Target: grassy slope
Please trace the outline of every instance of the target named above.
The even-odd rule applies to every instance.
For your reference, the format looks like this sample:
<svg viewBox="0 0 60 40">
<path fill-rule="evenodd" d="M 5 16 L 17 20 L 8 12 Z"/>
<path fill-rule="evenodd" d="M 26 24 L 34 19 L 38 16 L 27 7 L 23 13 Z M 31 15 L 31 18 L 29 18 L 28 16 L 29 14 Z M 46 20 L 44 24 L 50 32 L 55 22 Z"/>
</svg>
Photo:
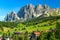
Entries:
<svg viewBox="0 0 60 40">
<path fill-rule="evenodd" d="M 49 30 L 51 28 L 55 28 L 56 24 L 56 21 L 57 23 L 60 19 L 60 16 L 55 16 L 57 17 L 50 17 L 42 18 L 38 17 L 40 18 L 35 18 L 32 20 L 22 23 L 18 23 L 17 27 L 12 28 L 8 27 L 3 27 L 4 31 L 1 31 L 0 29 L 0 34 L 2 32 L 7 33 L 9 29 L 10 33 L 13 33 L 15 31 L 22 31 L 23 32 L 28 31 L 30 33 L 36 30 L 43 31 Z"/>
</svg>

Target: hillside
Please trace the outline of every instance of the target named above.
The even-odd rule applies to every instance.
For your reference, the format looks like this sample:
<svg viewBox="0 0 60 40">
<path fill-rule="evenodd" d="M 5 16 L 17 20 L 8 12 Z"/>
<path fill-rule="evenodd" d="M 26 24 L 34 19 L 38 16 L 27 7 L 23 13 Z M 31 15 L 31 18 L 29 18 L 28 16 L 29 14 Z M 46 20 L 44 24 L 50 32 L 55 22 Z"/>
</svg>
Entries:
<svg viewBox="0 0 60 40">
<path fill-rule="evenodd" d="M 38 31 L 43 33 L 40 34 L 40 36 L 39 36 L 39 40 L 41 39 L 42 40 L 44 39 L 45 40 L 45 37 L 51 37 L 52 36 L 52 38 L 46 38 L 46 39 L 54 39 L 55 40 L 54 38 L 59 37 L 57 36 L 58 35 L 57 32 L 59 32 L 59 30 L 58 30 L 55 32 L 55 30 L 54 30 L 55 28 L 60 29 L 60 24 L 57 24 L 57 23 L 60 23 L 60 16 L 50 16 L 50 17 L 38 17 L 38 18 L 35 18 L 24 22 L 19 22 L 19 21 L 16 21 L 16 22 L 0 22 L 0 35 L 2 35 L 3 37 L 7 37 L 8 36 L 12 37 L 12 39 L 14 39 L 14 40 L 19 40 L 19 37 L 21 40 L 24 39 L 24 40 L 27 39 L 28 40 L 29 37 L 28 35 L 29 33 L 31 35 L 34 31 Z M 54 31 L 51 31 L 51 30 L 54 30 Z M 56 34 L 56 37 L 55 37 L 55 34 Z M 21 36 L 18 36 L 18 35 L 21 35 Z M 17 33 L 17 35 L 15 33 Z M 20 33 L 22 33 L 22 35 Z M 15 37 L 17 37 L 16 39 Z M 47 35 L 45 36 L 45 35 Z M 44 38 L 42 39 L 42 38 Z M 53 33 L 54 33 L 54 34 Z M 50 35 L 50 36 L 49 36 Z M 54 35 L 54 36 L 53 35 Z M 27 36 L 27 37 L 26 36 Z M 31 36 L 30 36 L 31 37 Z M 21 37 L 21 38 L 20 37 Z M 54 38 L 53 37 L 54 37 Z"/>
<path fill-rule="evenodd" d="M 40 18 L 40 17 L 32 19 L 28 21 L 22 22 L 23 23 L 19 22 L 0 22 L 0 26 L 4 31 L 5 33 L 5 28 L 8 29 L 7 32 L 8 30 L 11 31 L 13 33 L 15 31 L 22 31 L 23 32 L 28 31 L 30 33 L 36 30 L 43 31 L 49 30 L 51 28 L 55 28 L 56 27 L 56 23 L 59 22 L 60 22 L 60 16 L 52 16 L 48 17 L 44 17 Z M 1 32 L 3 31 L 1 30 L 0 28 Z"/>
</svg>

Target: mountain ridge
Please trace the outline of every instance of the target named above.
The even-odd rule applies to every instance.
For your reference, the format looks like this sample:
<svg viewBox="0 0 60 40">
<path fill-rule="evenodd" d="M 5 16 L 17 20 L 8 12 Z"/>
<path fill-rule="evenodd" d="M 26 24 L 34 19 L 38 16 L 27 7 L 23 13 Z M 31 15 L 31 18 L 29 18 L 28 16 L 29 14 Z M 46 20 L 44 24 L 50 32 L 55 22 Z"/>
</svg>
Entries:
<svg viewBox="0 0 60 40">
<path fill-rule="evenodd" d="M 31 4 L 28 4 L 22 7 L 18 12 L 18 13 L 14 15 L 17 15 L 17 18 L 14 18 L 17 19 L 16 21 L 17 21 L 19 20 L 23 22 L 27 20 L 29 20 L 32 19 L 36 17 L 36 18 L 41 16 L 41 17 L 58 16 L 60 15 L 60 9 L 59 8 L 53 9 L 49 7 L 48 5 L 41 5 L 41 4 L 36 5 L 35 7 L 34 5 Z M 13 23 L 15 20 L 12 20 L 12 17 L 11 19 Z M 9 17 L 7 21 L 9 20 Z M 9 15 L 9 14 L 8 15 Z M 13 16 L 13 15 L 12 15 Z M 5 18 L 6 18 L 6 17 Z M 18 19 L 19 18 L 19 19 Z M 5 20 L 6 20 L 6 19 Z"/>
</svg>

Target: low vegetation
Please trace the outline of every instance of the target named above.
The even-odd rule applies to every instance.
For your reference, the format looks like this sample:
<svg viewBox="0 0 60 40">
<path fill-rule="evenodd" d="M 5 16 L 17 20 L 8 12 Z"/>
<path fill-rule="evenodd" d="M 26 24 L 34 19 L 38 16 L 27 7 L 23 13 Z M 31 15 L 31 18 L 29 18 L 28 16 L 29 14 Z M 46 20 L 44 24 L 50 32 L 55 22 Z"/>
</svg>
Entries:
<svg viewBox="0 0 60 40">
<path fill-rule="evenodd" d="M 38 40 L 45 40 L 46 39 L 46 40 L 59 40 L 59 38 L 60 36 L 59 36 L 60 35 L 59 31 L 60 31 L 60 29 L 59 29 L 60 27 L 59 27 L 60 26 L 60 16 L 54 16 L 53 18 L 51 15 L 50 17 L 43 17 L 43 18 L 38 17 L 38 18 L 34 18 L 35 19 L 29 20 L 29 21 L 25 21 L 25 22 L 19 22 L 17 21 L 17 22 L 0 22 L 0 35 L 3 35 L 5 37 L 10 35 L 14 40 L 19 40 L 19 37 L 21 40 L 25 40 L 24 38 L 24 36 L 27 36 L 28 34 L 31 34 L 33 31 L 36 31 L 36 30 L 42 32 L 42 34 L 38 37 Z M 22 32 L 24 34 L 27 32 L 27 34 L 23 36 L 22 34 L 22 37 L 18 36 L 18 38 L 16 39 L 14 38 L 15 36 L 14 36 L 14 32 Z M 51 29 L 52 28 L 53 30 L 54 28 L 59 29 L 58 31 L 52 31 L 52 32 L 45 32 Z M 28 40 L 27 38 L 26 40 Z M 43 32 L 42 31 L 43 31 Z M 14 37 L 13 37 L 14 36 Z M 34 39 L 33 39 L 34 40 Z"/>
</svg>

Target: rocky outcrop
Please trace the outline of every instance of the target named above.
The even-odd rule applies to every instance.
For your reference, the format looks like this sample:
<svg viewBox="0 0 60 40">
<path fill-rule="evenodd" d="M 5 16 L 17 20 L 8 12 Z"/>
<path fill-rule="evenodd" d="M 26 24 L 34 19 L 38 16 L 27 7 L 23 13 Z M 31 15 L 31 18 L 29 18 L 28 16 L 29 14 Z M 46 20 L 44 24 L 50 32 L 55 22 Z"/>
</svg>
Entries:
<svg viewBox="0 0 60 40">
<path fill-rule="evenodd" d="M 15 22 L 15 21 L 19 20 L 19 18 L 15 12 L 13 11 L 8 14 L 7 15 L 5 18 L 5 21 Z"/>
<path fill-rule="evenodd" d="M 22 8 L 21 7 L 21 11 L 20 9 L 17 15 L 20 16 L 18 17 L 25 19 L 23 20 L 28 20 L 33 18 L 34 10 L 34 6 L 32 4 L 28 4 Z"/>
<path fill-rule="evenodd" d="M 20 9 L 17 15 L 19 16 L 19 17 L 24 19 L 27 20 L 31 19 L 35 17 L 39 17 L 39 16 L 44 14 L 45 13 L 49 11 L 46 11 L 50 8 L 46 5 L 43 5 L 39 4 L 35 7 L 31 4 L 27 4 L 27 5 L 21 8 L 21 11 Z"/>
<path fill-rule="evenodd" d="M 35 11 L 34 16 L 37 17 L 38 17 L 43 14 L 42 10 L 43 12 L 43 6 L 39 4 L 35 7 Z"/>
</svg>

